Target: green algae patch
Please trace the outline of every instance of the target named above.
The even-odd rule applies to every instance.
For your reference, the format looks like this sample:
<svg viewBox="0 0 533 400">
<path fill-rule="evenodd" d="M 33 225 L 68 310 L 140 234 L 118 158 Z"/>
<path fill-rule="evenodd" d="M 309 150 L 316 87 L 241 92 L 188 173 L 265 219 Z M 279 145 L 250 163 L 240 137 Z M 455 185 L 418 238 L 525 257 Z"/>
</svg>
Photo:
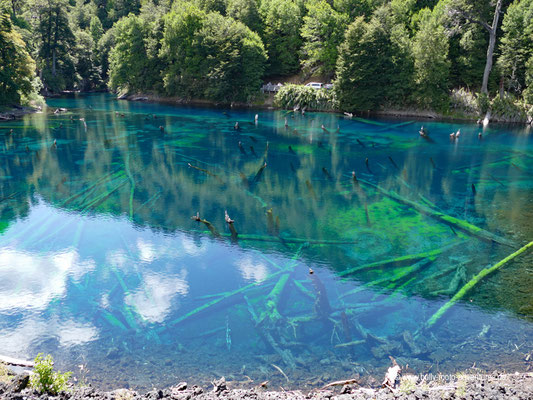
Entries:
<svg viewBox="0 0 533 400">
<path fill-rule="evenodd" d="M 0 220 L 0 235 L 2 235 L 6 230 L 9 226 L 9 222 L 4 220 Z"/>
<path fill-rule="evenodd" d="M 371 228 L 373 232 L 380 232 L 385 240 L 396 245 L 409 246 L 415 241 L 420 241 L 420 246 L 429 246 L 433 243 L 442 243 L 443 239 L 449 237 L 453 234 L 447 225 L 434 223 L 428 218 L 415 211 L 388 198 L 384 198 L 368 205 L 368 218 L 364 207 L 356 207 L 337 212 L 329 221 L 328 228 L 332 231 L 342 232 L 341 237 L 349 239 L 366 234 L 360 230 L 366 228 Z"/>
<path fill-rule="evenodd" d="M 180 148 L 196 148 L 200 149 L 204 148 L 200 145 L 200 143 L 204 137 L 196 137 L 187 135 L 181 138 L 175 139 L 172 140 L 164 143 L 164 145 L 168 146 L 172 146 Z"/>
</svg>

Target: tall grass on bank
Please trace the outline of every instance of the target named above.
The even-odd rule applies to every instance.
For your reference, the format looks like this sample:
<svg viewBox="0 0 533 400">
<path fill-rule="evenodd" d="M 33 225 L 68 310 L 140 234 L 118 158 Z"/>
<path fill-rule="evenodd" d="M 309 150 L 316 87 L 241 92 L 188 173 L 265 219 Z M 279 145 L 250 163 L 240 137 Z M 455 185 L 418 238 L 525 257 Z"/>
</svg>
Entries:
<svg viewBox="0 0 533 400">
<path fill-rule="evenodd" d="M 451 90 L 450 99 L 450 114 L 458 114 L 474 118 L 484 117 L 489 109 L 491 113 L 491 119 L 500 122 L 524 122 L 529 121 L 533 116 L 533 106 L 526 104 L 523 99 L 517 98 L 513 94 L 505 92 L 502 96 L 499 94 L 492 98 L 484 94 L 472 92 L 463 88 Z"/>
</svg>

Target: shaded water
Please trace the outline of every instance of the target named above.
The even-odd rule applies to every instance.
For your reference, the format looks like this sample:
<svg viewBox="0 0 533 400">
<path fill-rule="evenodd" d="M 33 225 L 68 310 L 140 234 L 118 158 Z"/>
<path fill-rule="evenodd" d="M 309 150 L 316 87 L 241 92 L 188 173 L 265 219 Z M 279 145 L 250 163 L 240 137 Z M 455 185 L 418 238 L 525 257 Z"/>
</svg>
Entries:
<svg viewBox="0 0 533 400">
<path fill-rule="evenodd" d="M 529 131 L 519 127 L 493 126 L 483 132 L 476 124 L 424 123 L 430 133 L 430 141 L 419 137 L 420 121 L 346 119 L 333 114 L 205 109 L 119 101 L 106 94 L 48 100 L 50 108 L 67 107 L 68 113 L 27 115 L 22 121 L 0 124 L 0 354 L 32 359 L 38 352 L 53 353 L 57 367 L 74 371 L 78 379 L 106 387 L 128 386 L 143 389 L 184 381 L 205 384 L 222 375 L 237 385 L 250 386 L 268 379 L 274 387 L 315 386 L 335 379 L 380 377 L 388 366 L 390 354 L 417 373 L 451 372 L 467 368 L 521 370 L 529 367 L 523 356 L 533 349 L 533 255 L 525 254 L 485 280 L 429 329 L 423 329 L 428 319 L 476 273 L 502 259 L 533 238 L 533 139 Z M 500 237 L 503 244 L 488 241 L 419 211 L 427 210 L 460 219 Z M 361 268 L 371 263 L 444 248 L 443 252 L 418 257 L 408 262 Z M 224 211 L 232 218 L 239 237 L 232 240 Z M 197 213 L 217 230 L 213 236 L 206 225 L 190 218 Z M 450 141 L 449 133 L 462 129 L 458 141 Z"/>
</svg>

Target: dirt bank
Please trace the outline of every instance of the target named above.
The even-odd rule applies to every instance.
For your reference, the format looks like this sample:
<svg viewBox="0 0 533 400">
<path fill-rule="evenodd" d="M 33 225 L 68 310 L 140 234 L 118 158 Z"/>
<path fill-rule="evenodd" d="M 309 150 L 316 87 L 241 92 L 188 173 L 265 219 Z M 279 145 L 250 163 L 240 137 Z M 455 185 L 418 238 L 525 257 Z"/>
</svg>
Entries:
<svg viewBox="0 0 533 400">
<path fill-rule="evenodd" d="M 91 387 L 72 387 L 68 392 L 62 392 L 56 396 L 40 394 L 27 387 L 28 375 L 18 375 L 7 382 L 0 382 L 0 398 L 8 400 L 20 399 L 39 400 L 53 399 L 62 400 L 70 399 L 119 400 L 151 399 L 198 400 L 247 399 L 262 400 L 303 400 L 336 399 L 340 400 L 359 399 L 404 399 L 408 400 L 423 399 L 533 399 L 533 373 L 522 373 L 508 374 L 495 372 L 491 374 L 426 375 L 425 376 L 405 375 L 397 383 L 394 390 L 377 387 L 361 387 L 357 384 L 345 385 L 337 385 L 327 388 L 319 388 L 309 391 L 272 391 L 260 385 L 251 389 L 242 389 L 232 388 L 232 383 L 222 379 L 213 382 L 212 388 L 203 388 L 182 382 L 165 389 L 155 389 L 143 394 L 127 389 L 118 389 L 107 393 Z"/>
</svg>

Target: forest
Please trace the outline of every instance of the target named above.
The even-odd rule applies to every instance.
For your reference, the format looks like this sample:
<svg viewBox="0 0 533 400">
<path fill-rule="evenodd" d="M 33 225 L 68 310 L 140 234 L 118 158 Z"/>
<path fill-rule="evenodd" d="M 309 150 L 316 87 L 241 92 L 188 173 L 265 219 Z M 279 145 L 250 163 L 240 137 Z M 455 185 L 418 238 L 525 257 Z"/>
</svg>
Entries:
<svg viewBox="0 0 533 400">
<path fill-rule="evenodd" d="M 307 81 L 312 78 L 334 83 L 334 88 L 317 100 L 318 92 L 288 85 L 278 96 L 278 104 L 288 107 L 296 106 L 294 98 L 309 98 L 320 109 L 334 109 L 353 112 L 406 107 L 443 112 L 460 111 L 482 114 L 489 109 L 496 113 L 527 117 L 533 103 L 533 0 L 188 0 L 2 0 L 0 11 L 0 105 L 26 104 L 66 90 L 87 92 L 109 90 L 119 93 L 148 93 L 184 99 L 199 99 L 224 103 L 239 102 L 251 104 L 261 100 L 260 86 L 264 82 Z"/>
</svg>

